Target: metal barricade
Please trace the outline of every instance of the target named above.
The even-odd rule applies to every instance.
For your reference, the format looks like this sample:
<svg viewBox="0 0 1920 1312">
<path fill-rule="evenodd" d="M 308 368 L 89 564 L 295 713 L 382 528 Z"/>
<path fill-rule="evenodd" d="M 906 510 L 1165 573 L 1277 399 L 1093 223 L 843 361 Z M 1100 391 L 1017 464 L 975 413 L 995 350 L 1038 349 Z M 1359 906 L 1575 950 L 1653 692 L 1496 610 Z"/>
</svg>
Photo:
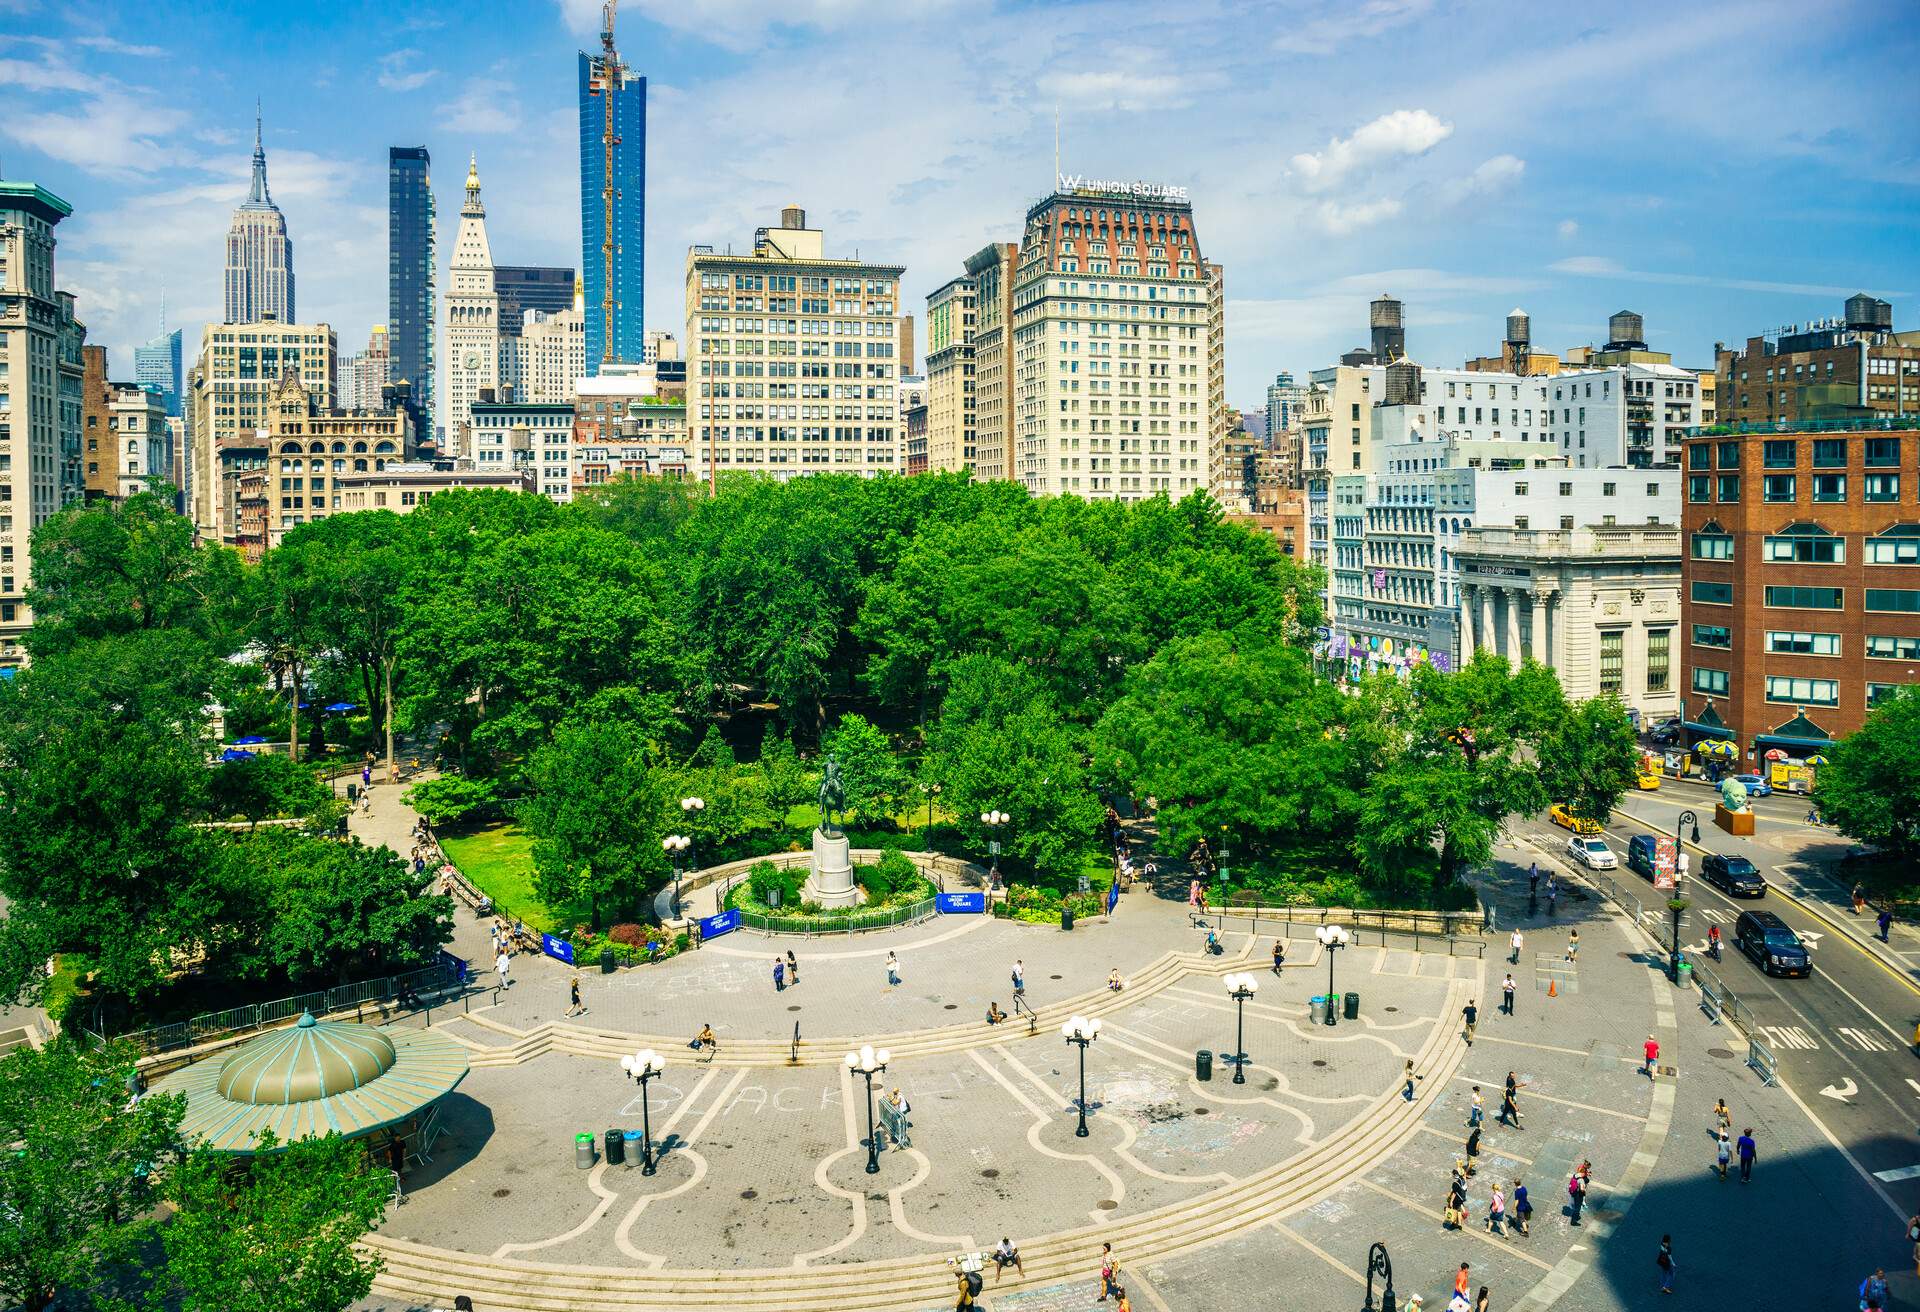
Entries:
<svg viewBox="0 0 1920 1312">
<path fill-rule="evenodd" d="M 1750 1039 L 1748 1046 L 1749 1050 L 1746 1064 L 1756 1072 L 1767 1086 L 1772 1087 L 1776 1081 L 1777 1062 L 1774 1054 L 1758 1041 Z"/>
<path fill-rule="evenodd" d="M 1701 1007 L 1712 1023 L 1719 1024 L 1721 1019 L 1721 1008 L 1718 993 L 1710 976 L 1696 969 L 1695 974 L 1701 994 Z"/>
</svg>

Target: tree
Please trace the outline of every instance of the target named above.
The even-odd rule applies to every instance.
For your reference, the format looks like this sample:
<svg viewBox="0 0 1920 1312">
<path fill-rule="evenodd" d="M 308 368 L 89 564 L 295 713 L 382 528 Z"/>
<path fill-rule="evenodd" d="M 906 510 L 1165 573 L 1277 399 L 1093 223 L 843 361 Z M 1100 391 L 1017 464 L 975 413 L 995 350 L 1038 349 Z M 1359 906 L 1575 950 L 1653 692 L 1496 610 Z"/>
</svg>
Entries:
<svg viewBox="0 0 1920 1312">
<path fill-rule="evenodd" d="M 1565 716 L 1552 725 L 1538 745 L 1538 761 L 1542 785 L 1550 800 L 1563 801 L 1576 816 L 1604 822 L 1621 796 L 1634 786 L 1639 749 L 1634 729 L 1618 699 L 1607 695 L 1574 703 Z"/>
<path fill-rule="evenodd" d="M 22 1045 L 0 1061 L 0 1213 L 0 1302 L 38 1312 L 64 1292 L 80 1298 L 103 1287 L 102 1273 L 137 1256 L 154 1229 L 145 1182 L 172 1162 L 186 1099 L 178 1095 L 149 1095 L 128 1107 L 136 1054 L 123 1044 L 96 1051 L 63 1036 L 42 1050 Z"/>
<path fill-rule="evenodd" d="M 410 786 L 403 795 L 403 801 L 436 827 L 456 823 L 481 809 L 495 804 L 498 800 L 498 788 L 492 781 L 449 775 L 422 781 Z"/>
<path fill-rule="evenodd" d="M 1916 778 L 1914 764 L 1920 757 L 1920 688 L 1907 687 L 1870 710 L 1861 728 L 1828 750 L 1829 763 L 1818 768 L 1814 800 L 1822 814 L 1842 832 L 1885 851 L 1896 868 L 1910 872 L 1920 866 L 1920 778 Z"/>
<path fill-rule="evenodd" d="M 366 1296 L 381 1265 L 378 1256 L 362 1256 L 356 1245 L 383 1217 L 392 1187 L 388 1178 L 371 1167 L 365 1146 L 335 1134 L 278 1145 L 269 1131 L 242 1173 L 235 1174 L 231 1157 L 203 1148 L 195 1151 L 166 1179 L 166 1195 L 177 1211 L 162 1233 L 166 1258 L 164 1280 L 176 1293 L 182 1312 L 341 1312 Z"/>
<path fill-rule="evenodd" d="M 312 835 L 285 828 L 269 828 L 232 841 L 228 857 L 245 871 L 237 882 L 257 888 L 267 912 L 258 940 L 257 961 L 295 983 L 327 981 L 333 983 L 415 967 L 427 962 L 452 933 L 452 907 L 448 897 L 431 893 L 432 872 L 415 873 L 409 863 L 389 849 Z"/>
<path fill-rule="evenodd" d="M 282 755 L 270 754 L 222 763 L 211 771 L 209 782 L 210 814 L 217 819 L 245 819 L 255 826 L 263 819 L 274 817 L 305 817 L 323 815 L 335 806 L 334 794 L 308 768 Z"/>
<path fill-rule="evenodd" d="M 861 822 L 870 826 L 893 815 L 907 786 L 907 773 L 893 752 L 886 734 L 859 715 L 851 713 L 843 715 L 822 741 L 822 754 L 838 760 L 846 795 L 846 810 Z"/>
<path fill-rule="evenodd" d="M 534 886 L 551 906 L 589 906 L 596 924 L 603 906 L 618 915 L 638 911 L 647 891 L 666 877 L 669 866 L 661 844 L 669 819 L 681 816 L 668 773 L 654 769 L 646 744 L 632 726 L 619 722 L 567 722 L 530 760 L 527 773 L 533 790 L 521 813 L 533 836 Z"/>
<path fill-rule="evenodd" d="M 325 571 L 311 553 L 299 550 L 270 553 L 263 563 L 254 589 L 255 605 L 251 633 L 264 653 L 264 665 L 289 698 L 288 757 L 297 762 L 300 758 L 299 724 L 302 701 L 307 691 L 309 669 L 317 654 L 325 649 L 326 638 L 320 618 L 326 609 Z"/>
</svg>

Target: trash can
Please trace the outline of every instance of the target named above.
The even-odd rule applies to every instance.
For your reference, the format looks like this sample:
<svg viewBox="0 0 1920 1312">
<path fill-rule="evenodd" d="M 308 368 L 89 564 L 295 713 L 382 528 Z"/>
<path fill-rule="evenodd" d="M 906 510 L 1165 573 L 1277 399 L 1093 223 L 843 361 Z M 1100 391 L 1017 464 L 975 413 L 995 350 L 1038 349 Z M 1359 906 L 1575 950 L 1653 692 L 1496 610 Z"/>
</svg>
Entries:
<svg viewBox="0 0 1920 1312">
<path fill-rule="evenodd" d="M 609 1165 L 621 1164 L 624 1160 L 624 1138 L 621 1129 L 609 1127 L 605 1133 L 605 1159 Z"/>
<path fill-rule="evenodd" d="M 574 1138 L 576 1161 L 576 1166 L 581 1169 L 590 1169 L 595 1165 L 596 1153 L 593 1134 L 589 1132 L 579 1132 Z"/>
<path fill-rule="evenodd" d="M 1195 1056 L 1195 1071 L 1197 1079 L 1204 1082 L 1210 1082 L 1212 1077 L 1213 1055 L 1211 1050 L 1197 1050 Z"/>
<path fill-rule="evenodd" d="M 1348 1020 L 1358 1020 L 1360 1015 L 1360 995 L 1356 992 L 1349 992 L 1345 993 L 1344 1006 L 1344 1018 Z"/>
<path fill-rule="evenodd" d="M 1693 970 L 1692 964 L 1683 960 L 1679 965 L 1677 982 L 1679 987 L 1683 989 L 1691 987 Z"/>
<path fill-rule="evenodd" d="M 615 973 L 615 955 L 612 948 L 602 948 L 600 955 L 600 966 L 602 974 L 610 974 Z"/>
<path fill-rule="evenodd" d="M 1072 931 L 1074 924 L 1074 913 L 1070 907 L 1063 906 L 1061 910 L 1061 928 L 1066 931 Z"/>
<path fill-rule="evenodd" d="M 346 787 L 346 797 L 350 804 L 356 802 L 359 794 L 359 785 L 354 783 L 348 783 Z"/>
<path fill-rule="evenodd" d="M 1328 1005 L 1328 999 L 1322 995 L 1314 995 L 1310 1000 L 1310 1023 L 1322 1026 L 1326 1021 Z"/>
<path fill-rule="evenodd" d="M 630 1129 L 624 1132 L 623 1138 L 624 1142 L 625 1164 L 630 1168 L 640 1163 L 644 1156 L 644 1149 L 642 1131 Z"/>
</svg>

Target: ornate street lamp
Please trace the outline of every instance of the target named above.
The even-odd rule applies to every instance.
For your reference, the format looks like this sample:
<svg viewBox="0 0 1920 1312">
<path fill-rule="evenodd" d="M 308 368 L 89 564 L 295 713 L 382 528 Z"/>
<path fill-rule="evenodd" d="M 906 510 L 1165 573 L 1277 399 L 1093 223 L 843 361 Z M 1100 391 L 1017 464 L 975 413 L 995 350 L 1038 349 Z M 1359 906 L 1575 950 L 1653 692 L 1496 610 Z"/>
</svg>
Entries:
<svg viewBox="0 0 1920 1312">
<path fill-rule="evenodd" d="M 1259 983 L 1250 973 L 1228 974 L 1224 980 L 1229 998 L 1236 1003 L 1236 1045 L 1234 1054 L 1230 1058 L 1236 1068 L 1232 1083 L 1245 1084 L 1244 1069 L 1249 1059 L 1244 1050 L 1244 1004 L 1258 992 Z"/>
<path fill-rule="evenodd" d="M 873 1079 L 886 1071 L 890 1053 L 884 1049 L 877 1050 L 864 1044 L 857 1052 L 848 1052 L 843 1060 L 851 1073 L 865 1076 L 868 1116 L 868 1130 L 867 1143 L 869 1155 L 865 1171 L 869 1174 L 877 1174 L 880 1169 L 877 1156 L 878 1148 L 874 1127 Z"/>
<path fill-rule="evenodd" d="M 1063 1038 L 1078 1049 L 1080 1094 L 1078 1101 L 1078 1124 L 1075 1132 L 1077 1137 L 1087 1137 L 1089 1133 L 1086 1118 L 1087 1097 L 1086 1092 L 1085 1062 L 1087 1049 L 1097 1038 L 1103 1023 L 1098 1019 L 1091 1019 L 1075 1014 L 1062 1027 Z"/>
<path fill-rule="evenodd" d="M 1334 991 L 1334 958 L 1337 951 L 1348 946 L 1351 936 L 1343 926 L 1322 924 L 1316 931 L 1316 936 L 1323 947 L 1329 966 L 1329 983 L 1325 1024 L 1330 1027 L 1336 1025 L 1336 995 Z"/>
<path fill-rule="evenodd" d="M 1373 1295 L 1373 1278 L 1377 1273 L 1384 1278 L 1384 1291 L 1378 1307 L 1378 1312 L 1397 1312 L 1397 1301 L 1394 1289 L 1391 1265 L 1387 1250 L 1383 1243 L 1376 1242 L 1371 1245 L 1367 1261 L 1367 1284 L 1365 1301 L 1361 1312 L 1377 1312 Z"/>
<path fill-rule="evenodd" d="M 990 887 L 997 887 L 999 883 L 998 866 L 998 857 L 1001 852 L 1000 834 L 1011 818 L 1007 813 L 997 810 L 991 810 L 982 814 L 980 818 L 982 824 L 987 830 L 989 837 L 989 851 L 991 858 Z"/>
<path fill-rule="evenodd" d="M 664 1059 L 652 1049 L 643 1049 L 635 1053 L 621 1058 L 621 1067 L 633 1078 L 639 1082 L 642 1092 L 643 1114 L 643 1175 L 655 1175 L 656 1163 L 650 1133 L 650 1117 L 647 1090 L 647 1083 L 661 1074 L 664 1068 Z"/>
<path fill-rule="evenodd" d="M 668 855 L 673 867 L 674 876 L 673 915 L 675 919 L 679 919 L 681 914 L 680 897 L 680 884 L 686 860 L 686 853 L 691 849 L 692 840 L 689 836 L 678 834 L 671 834 L 662 839 L 662 846 Z"/>
</svg>

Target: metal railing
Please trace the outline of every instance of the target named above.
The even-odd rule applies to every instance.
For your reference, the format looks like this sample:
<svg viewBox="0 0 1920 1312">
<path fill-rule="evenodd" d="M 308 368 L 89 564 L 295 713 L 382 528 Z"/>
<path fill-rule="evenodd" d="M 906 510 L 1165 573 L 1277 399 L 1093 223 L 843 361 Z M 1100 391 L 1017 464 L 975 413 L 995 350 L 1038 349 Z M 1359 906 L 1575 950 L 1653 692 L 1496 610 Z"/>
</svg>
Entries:
<svg viewBox="0 0 1920 1312">
<path fill-rule="evenodd" d="M 1920 415 L 1881 415 L 1864 418 L 1821 420 L 1787 420 L 1728 423 L 1685 428 L 1681 430 L 1682 437 L 1736 436 L 1746 434 L 1900 431 L 1910 431 L 1920 427 Z"/>
<path fill-rule="evenodd" d="M 1777 1060 L 1774 1054 L 1759 1041 L 1749 1038 L 1746 1065 L 1755 1070 L 1766 1085 L 1770 1087 L 1776 1083 L 1777 1067 Z"/>
<path fill-rule="evenodd" d="M 1702 1007 L 1716 1023 L 1724 1019 L 1737 1026 L 1745 1033 L 1749 1030 L 1747 1010 L 1736 993 L 1726 986 L 1717 974 L 1700 961 L 1690 961 L 1693 976 L 1702 991 Z"/>
<path fill-rule="evenodd" d="M 1252 918 L 1252 932 L 1258 934 L 1261 918 L 1281 926 L 1338 924 L 1348 928 L 1356 944 L 1366 944 L 1368 934 L 1380 946 L 1390 946 L 1389 937 L 1411 941 L 1416 950 L 1427 950 L 1428 945 L 1446 943 L 1448 955 L 1484 956 L 1483 928 L 1484 918 L 1482 911 L 1370 910 L 1361 909 L 1299 907 L 1265 899 L 1261 895 L 1242 891 L 1231 895 L 1226 904 L 1216 909 L 1219 913 Z"/>
<path fill-rule="evenodd" d="M 409 972 L 205 1014 L 182 1021 L 115 1036 L 114 1041 L 131 1043 L 144 1055 L 158 1054 L 193 1046 L 238 1033 L 272 1026 L 308 1013 L 321 1016 L 362 1008 L 370 1002 L 387 1003 L 408 994 L 418 994 L 460 983 L 452 967 L 442 963 Z"/>
<path fill-rule="evenodd" d="M 739 926 L 767 933 L 812 936 L 853 933 L 913 923 L 932 917 L 937 911 L 937 899 L 929 899 L 902 906 L 850 912 L 844 915 L 808 915 L 788 916 L 739 909 Z"/>
</svg>

